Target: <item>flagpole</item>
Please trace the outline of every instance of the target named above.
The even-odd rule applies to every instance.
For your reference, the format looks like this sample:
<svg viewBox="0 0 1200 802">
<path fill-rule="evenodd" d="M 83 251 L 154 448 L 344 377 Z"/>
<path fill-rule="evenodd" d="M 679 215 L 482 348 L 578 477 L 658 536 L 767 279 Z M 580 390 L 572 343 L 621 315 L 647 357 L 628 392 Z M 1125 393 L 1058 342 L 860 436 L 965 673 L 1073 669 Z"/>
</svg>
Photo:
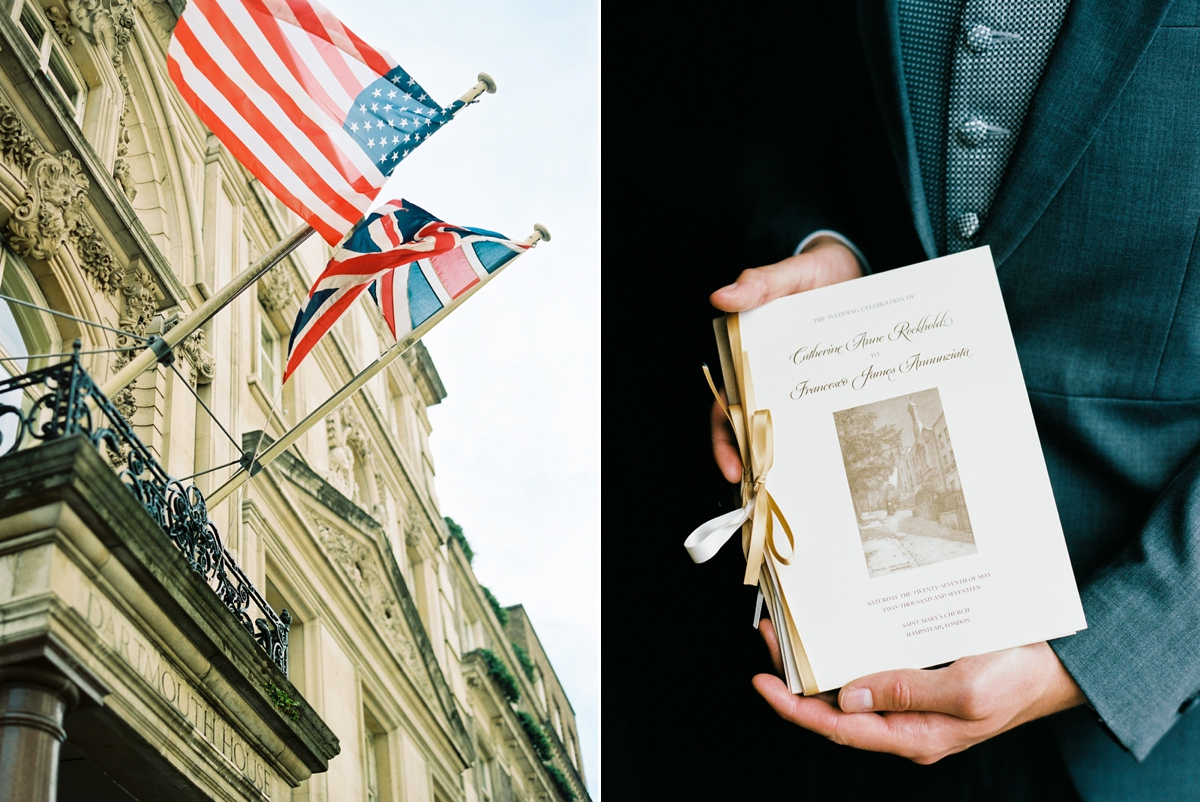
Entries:
<svg viewBox="0 0 1200 802">
<path fill-rule="evenodd" d="M 173 348 L 189 336 L 312 235 L 315 229 L 306 224 L 296 229 L 253 265 L 245 270 L 186 317 L 176 326 L 161 336 L 162 344 L 142 350 L 123 368 L 102 386 L 101 393 L 110 398 L 127 386 L 160 358 L 162 354 Z"/>
<path fill-rule="evenodd" d="M 281 261 L 315 232 L 310 225 L 302 225 L 280 242 L 260 260 L 235 278 L 169 331 L 136 356 L 101 387 L 101 393 L 110 398 L 122 390 L 170 351 Z M 483 93 L 494 94 L 497 90 L 495 81 L 487 74 L 480 72 L 476 84 L 460 98 L 466 108 Z"/>
<path fill-rule="evenodd" d="M 515 260 L 515 258 L 503 265 L 484 282 L 479 282 L 464 293 L 452 306 L 433 316 L 400 339 L 348 383 L 258 456 L 249 469 L 239 468 L 229 479 L 205 499 L 210 509 L 218 504 L 290 447 L 313 427 L 405 352 L 439 322 Z M 525 244 L 535 246 L 540 241 L 550 241 L 550 233 L 543 225 L 535 224 L 535 233 L 525 240 Z"/>
</svg>

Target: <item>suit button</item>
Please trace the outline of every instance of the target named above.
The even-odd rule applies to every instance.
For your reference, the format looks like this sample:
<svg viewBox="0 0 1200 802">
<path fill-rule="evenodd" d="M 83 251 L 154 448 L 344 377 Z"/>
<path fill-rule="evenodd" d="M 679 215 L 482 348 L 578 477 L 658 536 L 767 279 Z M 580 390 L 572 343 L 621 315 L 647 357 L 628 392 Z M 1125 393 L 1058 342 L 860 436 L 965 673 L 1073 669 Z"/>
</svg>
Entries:
<svg viewBox="0 0 1200 802">
<path fill-rule="evenodd" d="M 1183 702 L 1179 708 L 1178 711 L 1181 715 L 1186 713 L 1196 705 L 1200 700 L 1200 694 L 1197 694 L 1190 697 Z"/>
<path fill-rule="evenodd" d="M 968 48 L 975 53 L 983 53 L 990 49 L 993 43 L 993 39 L 992 30 L 987 25 L 977 24 L 968 29 L 966 33 L 966 43 Z"/>
<path fill-rule="evenodd" d="M 974 212 L 967 211 L 960 214 L 956 219 L 956 223 L 959 235 L 965 239 L 970 239 L 975 236 L 980 227 L 980 221 L 978 215 Z"/>
<path fill-rule="evenodd" d="M 963 122 L 959 129 L 959 136 L 963 143 L 970 147 L 975 147 L 982 143 L 988 134 L 988 127 L 986 123 L 979 119 L 971 119 Z"/>
</svg>

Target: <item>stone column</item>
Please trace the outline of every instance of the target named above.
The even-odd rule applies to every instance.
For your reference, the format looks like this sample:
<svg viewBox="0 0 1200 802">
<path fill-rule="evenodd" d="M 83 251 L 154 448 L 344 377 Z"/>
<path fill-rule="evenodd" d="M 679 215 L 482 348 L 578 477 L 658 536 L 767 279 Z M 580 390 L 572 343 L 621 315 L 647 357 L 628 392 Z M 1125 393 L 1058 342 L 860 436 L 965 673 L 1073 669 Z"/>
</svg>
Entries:
<svg viewBox="0 0 1200 802">
<path fill-rule="evenodd" d="M 0 802 L 55 802 L 60 747 L 66 736 L 62 723 L 65 714 L 77 704 L 79 697 L 78 691 L 72 682 L 57 672 L 31 667 L 0 668 Z"/>
</svg>

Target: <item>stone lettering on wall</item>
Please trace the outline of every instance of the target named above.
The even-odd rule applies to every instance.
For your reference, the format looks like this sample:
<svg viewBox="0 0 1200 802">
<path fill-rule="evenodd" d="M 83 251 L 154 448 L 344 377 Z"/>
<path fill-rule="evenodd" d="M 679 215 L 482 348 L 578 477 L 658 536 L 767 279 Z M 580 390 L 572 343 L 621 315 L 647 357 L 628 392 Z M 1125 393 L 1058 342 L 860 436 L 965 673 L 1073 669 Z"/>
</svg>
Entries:
<svg viewBox="0 0 1200 802">
<path fill-rule="evenodd" d="M 189 723 L 196 734 L 226 761 L 266 800 L 284 798 L 286 789 L 278 776 L 263 760 L 259 754 L 174 665 L 172 661 L 142 635 L 108 599 L 89 587 L 83 609 L 76 608 L 105 644 L 109 646 L 115 655 L 135 672 L 140 679 Z"/>
</svg>

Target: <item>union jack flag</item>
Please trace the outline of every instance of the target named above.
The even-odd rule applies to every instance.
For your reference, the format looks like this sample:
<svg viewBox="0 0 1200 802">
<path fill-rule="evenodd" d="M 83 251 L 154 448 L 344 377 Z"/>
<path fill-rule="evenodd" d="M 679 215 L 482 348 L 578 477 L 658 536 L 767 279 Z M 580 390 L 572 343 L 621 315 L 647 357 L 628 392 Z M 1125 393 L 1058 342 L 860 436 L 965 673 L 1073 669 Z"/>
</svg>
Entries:
<svg viewBox="0 0 1200 802">
<path fill-rule="evenodd" d="M 168 71 L 186 102 L 239 161 L 274 194 L 334 246 L 362 216 L 398 163 L 441 127 L 463 106 L 460 100 L 443 109 L 388 54 L 365 43 L 315 0 L 189 0 L 174 30 L 168 53 Z"/>
<path fill-rule="evenodd" d="M 425 324 L 427 329 L 451 311 L 474 288 L 490 279 L 495 272 L 531 245 L 513 241 L 494 231 L 450 225 L 404 199 L 385 204 L 357 224 L 314 284 L 305 307 L 300 310 L 292 331 L 283 381 L 287 380 L 311 349 L 361 293 L 367 289 L 381 311 L 392 336 L 397 340 Z"/>
</svg>

